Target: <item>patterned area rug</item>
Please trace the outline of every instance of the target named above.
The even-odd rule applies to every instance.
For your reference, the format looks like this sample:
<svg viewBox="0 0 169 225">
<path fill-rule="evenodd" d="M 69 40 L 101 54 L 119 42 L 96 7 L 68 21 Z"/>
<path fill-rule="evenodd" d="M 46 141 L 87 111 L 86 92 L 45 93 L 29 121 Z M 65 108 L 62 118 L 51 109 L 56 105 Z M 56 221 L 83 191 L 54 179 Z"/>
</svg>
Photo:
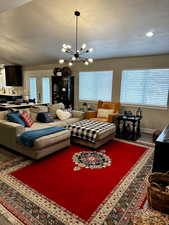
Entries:
<svg viewBox="0 0 169 225">
<path fill-rule="evenodd" d="M 85 220 L 81 218 L 76 214 L 59 205 L 28 185 L 28 183 L 25 184 L 21 178 L 19 180 L 19 172 L 30 166 L 36 164 L 31 160 L 27 160 L 23 157 L 16 156 L 8 161 L 7 159 L 6 164 L 0 168 L 0 212 L 4 212 L 7 217 L 11 216 L 12 220 L 12 224 L 41 225 L 99 225 L 103 224 L 110 225 L 131 225 L 134 212 L 141 207 L 146 196 L 146 179 L 151 171 L 153 152 L 152 148 L 147 148 L 147 149 L 125 175 L 119 181 L 107 196 L 101 203 L 89 219 Z M 85 173 L 85 171 L 93 171 L 97 170 L 98 172 L 103 170 L 110 169 L 113 160 L 105 150 L 109 148 L 111 144 L 104 146 L 104 149 L 100 149 L 97 154 L 87 149 L 85 151 L 79 151 L 72 154 L 73 169 L 75 173 Z M 141 146 L 136 144 L 130 144 L 131 146 Z M 88 205 L 84 206 L 84 210 L 88 208 Z M 119 141 L 125 144 L 125 141 Z M 65 150 L 69 152 L 69 149 Z M 84 148 L 80 149 L 84 150 Z M 31 174 L 29 174 L 30 178 Z"/>
</svg>

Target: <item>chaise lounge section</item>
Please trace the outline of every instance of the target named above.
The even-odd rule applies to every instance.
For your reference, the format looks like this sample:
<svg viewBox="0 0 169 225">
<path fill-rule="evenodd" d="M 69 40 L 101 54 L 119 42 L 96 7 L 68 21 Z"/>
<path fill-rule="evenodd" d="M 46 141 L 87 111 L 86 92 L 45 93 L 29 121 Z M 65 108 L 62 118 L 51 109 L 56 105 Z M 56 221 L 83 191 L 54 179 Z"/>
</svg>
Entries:
<svg viewBox="0 0 169 225">
<path fill-rule="evenodd" d="M 36 117 L 39 112 L 49 111 L 49 107 L 45 106 L 38 106 L 40 107 L 33 108 L 29 110 L 28 108 L 27 111 L 31 113 L 32 113 L 32 119 L 34 116 L 34 123 L 31 128 L 25 127 L 22 126 L 22 125 L 15 123 L 7 121 L 7 117 L 8 111 L 6 111 L 0 112 L 0 134 L 1 132 L 0 141 L 0 145 L 2 145 L 6 147 L 21 153 L 22 154 L 30 157 L 34 159 L 39 159 L 45 156 L 64 148 L 68 147 L 70 144 L 70 132 L 69 130 L 65 130 L 45 136 L 39 138 L 35 140 L 33 147 L 29 147 L 22 144 L 18 141 L 18 138 L 23 132 L 32 130 L 36 130 L 55 126 L 61 127 L 65 127 L 70 124 L 78 121 L 83 119 L 84 117 L 84 113 L 80 111 L 72 111 L 72 117 L 68 119 L 64 120 L 55 119 L 54 122 L 48 123 L 43 123 L 36 121 Z"/>
</svg>

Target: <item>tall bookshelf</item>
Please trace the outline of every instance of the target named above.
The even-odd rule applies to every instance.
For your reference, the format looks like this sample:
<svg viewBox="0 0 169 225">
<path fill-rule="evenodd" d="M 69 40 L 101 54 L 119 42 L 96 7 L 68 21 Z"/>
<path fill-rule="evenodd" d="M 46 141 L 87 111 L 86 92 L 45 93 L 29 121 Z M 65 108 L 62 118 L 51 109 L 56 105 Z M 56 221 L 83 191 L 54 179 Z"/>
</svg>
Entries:
<svg viewBox="0 0 169 225">
<path fill-rule="evenodd" d="M 54 76 L 52 76 L 52 101 L 53 105 L 55 103 L 63 102 L 67 109 L 68 108 L 71 106 L 73 109 L 74 105 L 74 78 L 71 73 L 71 70 L 65 69 L 66 67 L 63 68 L 64 69 L 57 68 L 54 69 Z M 56 71 L 59 70 L 60 69 L 60 71 Z"/>
</svg>

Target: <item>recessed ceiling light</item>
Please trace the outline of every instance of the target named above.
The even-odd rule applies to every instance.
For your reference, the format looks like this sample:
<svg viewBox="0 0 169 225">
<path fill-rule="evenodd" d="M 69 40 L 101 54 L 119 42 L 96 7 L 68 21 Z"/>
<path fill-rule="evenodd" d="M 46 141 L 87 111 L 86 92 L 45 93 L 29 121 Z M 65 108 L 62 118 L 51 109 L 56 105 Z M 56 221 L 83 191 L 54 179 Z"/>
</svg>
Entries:
<svg viewBox="0 0 169 225">
<path fill-rule="evenodd" d="M 146 35 L 147 37 L 151 37 L 155 35 L 154 34 L 151 30 L 150 32 L 147 32 Z"/>
</svg>

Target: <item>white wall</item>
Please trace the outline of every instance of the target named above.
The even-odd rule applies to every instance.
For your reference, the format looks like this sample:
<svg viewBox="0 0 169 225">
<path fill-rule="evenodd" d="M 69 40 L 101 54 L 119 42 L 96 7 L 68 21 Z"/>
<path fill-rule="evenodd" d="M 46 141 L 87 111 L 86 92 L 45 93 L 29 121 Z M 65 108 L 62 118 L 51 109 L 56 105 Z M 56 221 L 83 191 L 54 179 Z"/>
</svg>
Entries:
<svg viewBox="0 0 169 225">
<path fill-rule="evenodd" d="M 120 93 L 121 75 L 121 71 L 125 69 L 136 69 L 169 68 L 169 54 L 164 55 L 148 56 L 135 57 L 117 58 L 99 60 L 95 60 L 94 63 L 89 66 L 85 66 L 81 64 L 77 64 L 77 65 L 72 67 L 73 74 L 75 77 L 75 104 L 76 108 L 79 108 L 79 99 L 78 95 L 79 91 L 78 73 L 81 71 L 97 71 L 112 70 L 114 75 L 113 84 L 113 91 L 112 93 L 113 101 L 120 101 Z M 149 108 L 142 108 L 143 112 L 143 118 L 140 125 L 144 128 L 153 129 L 161 129 L 169 123 L 169 109 Z M 49 64 L 51 65 L 47 65 L 33 66 L 25 67 L 24 80 L 24 88 L 27 92 L 27 87 L 26 82 L 27 78 L 31 73 L 35 73 L 40 75 L 48 73 L 52 76 L 54 67 L 60 67 L 60 65 Z M 135 112 L 138 107 L 122 107 L 122 110 L 126 109 Z M 94 105 L 93 107 L 95 107 L 95 103 Z"/>
</svg>

